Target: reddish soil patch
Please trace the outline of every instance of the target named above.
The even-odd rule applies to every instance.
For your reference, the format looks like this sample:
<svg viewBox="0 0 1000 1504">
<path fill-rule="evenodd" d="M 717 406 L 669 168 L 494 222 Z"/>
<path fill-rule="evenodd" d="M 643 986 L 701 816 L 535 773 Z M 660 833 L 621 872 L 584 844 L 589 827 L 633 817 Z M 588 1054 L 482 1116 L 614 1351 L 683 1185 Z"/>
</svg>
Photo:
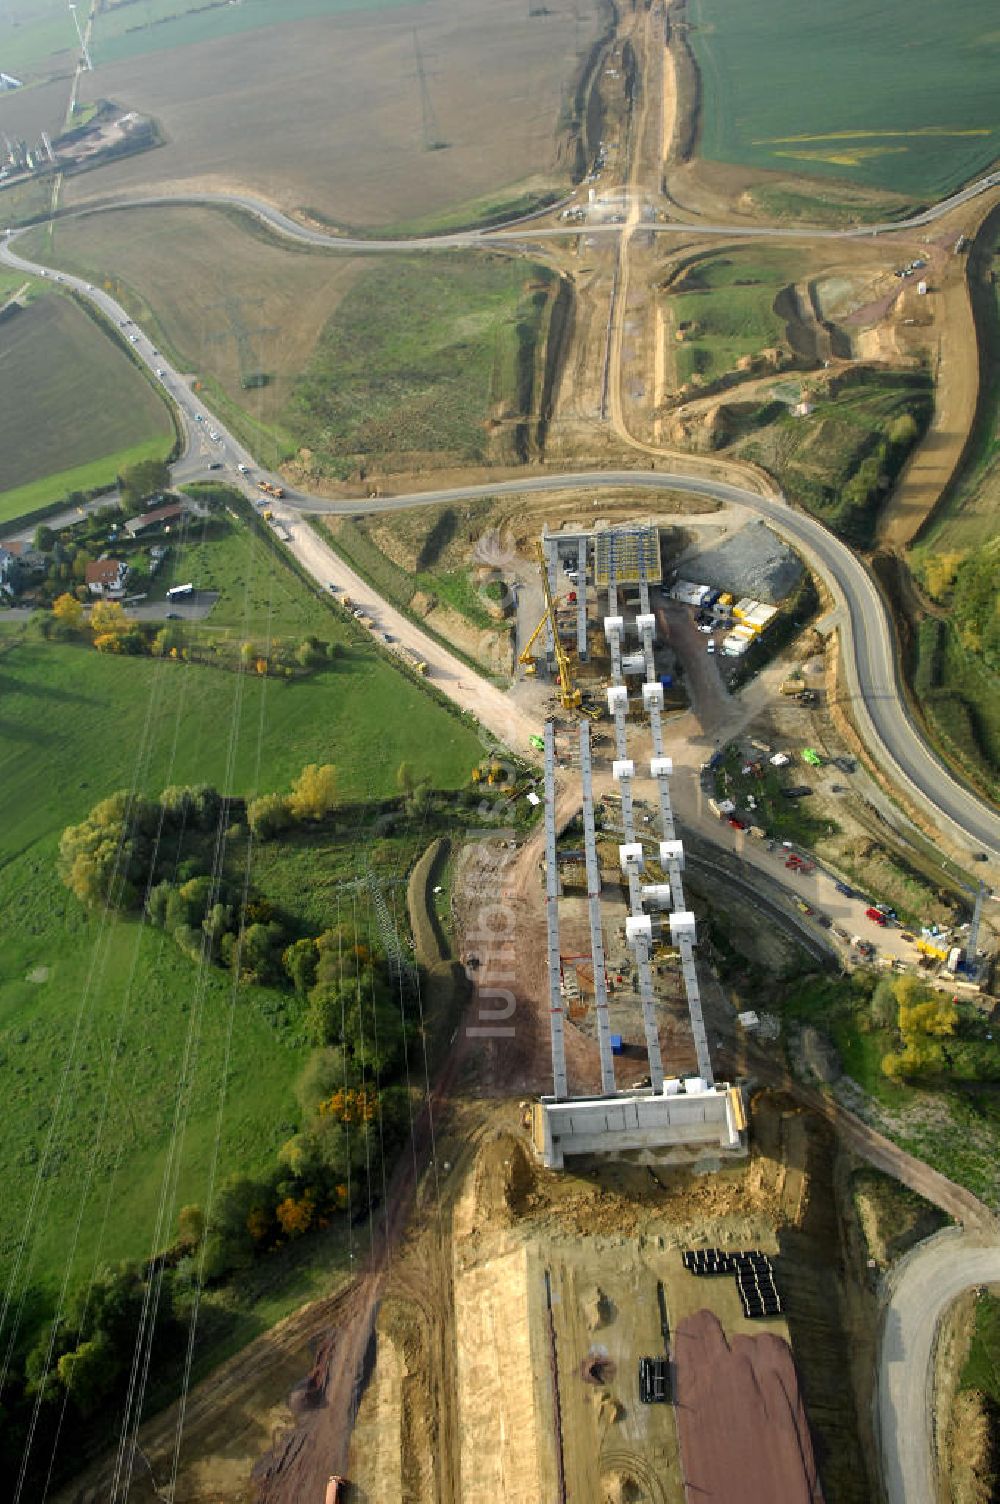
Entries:
<svg viewBox="0 0 1000 1504">
<path fill-rule="evenodd" d="M 716 1316 L 705 1309 L 679 1322 L 676 1338 L 677 1382 L 677 1414 L 687 1500 L 701 1504 L 738 1498 L 745 1504 L 822 1504 L 822 1494 L 792 1352 L 784 1340 L 767 1332 L 753 1337 L 737 1335 L 729 1342 Z"/>
<path fill-rule="evenodd" d="M 841 322 L 846 326 L 867 327 L 878 323 L 886 318 L 900 296 L 903 289 L 901 285 L 893 288 L 879 298 L 860 307 L 845 317 Z"/>
</svg>

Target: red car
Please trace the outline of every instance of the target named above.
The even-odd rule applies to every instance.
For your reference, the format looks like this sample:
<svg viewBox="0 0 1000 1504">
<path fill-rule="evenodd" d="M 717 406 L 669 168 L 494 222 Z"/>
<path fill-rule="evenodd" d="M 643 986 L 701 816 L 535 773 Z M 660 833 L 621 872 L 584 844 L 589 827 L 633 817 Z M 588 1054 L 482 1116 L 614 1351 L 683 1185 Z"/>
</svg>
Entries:
<svg viewBox="0 0 1000 1504">
<path fill-rule="evenodd" d="M 729 816 L 728 821 L 729 825 L 733 828 L 741 831 L 746 829 L 746 824 L 740 819 L 734 816 Z"/>
<path fill-rule="evenodd" d="M 886 917 L 877 909 L 873 907 L 868 907 L 865 912 L 867 918 L 881 927 L 885 927 L 887 922 Z"/>
</svg>

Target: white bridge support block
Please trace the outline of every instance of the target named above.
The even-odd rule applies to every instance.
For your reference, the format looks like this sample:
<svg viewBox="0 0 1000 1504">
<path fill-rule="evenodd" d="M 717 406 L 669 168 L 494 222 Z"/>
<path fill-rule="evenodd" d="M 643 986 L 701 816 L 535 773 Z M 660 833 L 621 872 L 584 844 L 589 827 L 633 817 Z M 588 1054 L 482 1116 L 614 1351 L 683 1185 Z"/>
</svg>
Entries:
<svg viewBox="0 0 1000 1504">
<path fill-rule="evenodd" d="M 681 938 L 688 938 L 693 944 L 696 936 L 696 922 L 694 913 L 690 911 L 677 911 L 670 914 L 670 925 L 671 937 L 676 944 Z"/>
<path fill-rule="evenodd" d="M 643 848 L 641 842 L 627 842 L 619 845 L 619 853 L 621 869 L 624 873 L 642 871 L 644 863 Z"/>
<path fill-rule="evenodd" d="M 627 916 L 625 923 L 626 939 L 629 944 L 633 946 L 640 944 L 651 945 L 652 941 L 652 921 L 650 916 L 646 915 Z"/>
<path fill-rule="evenodd" d="M 626 779 L 631 780 L 635 775 L 635 765 L 633 759 L 615 759 L 612 764 L 612 773 L 615 780 L 620 782 Z"/>
<path fill-rule="evenodd" d="M 642 686 L 643 707 L 648 710 L 653 705 L 662 708 L 664 701 L 664 692 L 662 684 L 657 682 L 647 683 Z"/>
<path fill-rule="evenodd" d="M 613 717 L 619 707 L 627 709 L 628 701 L 628 691 L 625 685 L 615 685 L 607 688 L 607 700 L 610 713 Z"/>
<path fill-rule="evenodd" d="M 677 839 L 659 842 L 659 858 L 662 866 L 669 867 L 670 863 L 676 862 L 683 871 L 685 862 L 683 841 Z"/>
<path fill-rule="evenodd" d="M 671 907 L 672 899 L 672 890 L 669 884 L 650 884 L 642 886 L 641 893 L 643 904 L 659 911 L 665 911 Z"/>
<path fill-rule="evenodd" d="M 608 616 L 604 618 L 604 627 L 605 635 L 610 642 L 612 637 L 624 634 L 624 617 L 619 615 L 614 616 Z"/>
<path fill-rule="evenodd" d="M 650 764 L 650 774 L 654 779 L 663 776 L 670 777 L 673 773 L 673 762 L 672 758 L 665 756 L 656 756 L 651 759 Z"/>
<path fill-rule="evenodd" d="M 636 628 L 641 636 L 646 629 L 655 635 L 656 619 L 653 613 L 641 614 L 636 617 Z"/>
</svg>

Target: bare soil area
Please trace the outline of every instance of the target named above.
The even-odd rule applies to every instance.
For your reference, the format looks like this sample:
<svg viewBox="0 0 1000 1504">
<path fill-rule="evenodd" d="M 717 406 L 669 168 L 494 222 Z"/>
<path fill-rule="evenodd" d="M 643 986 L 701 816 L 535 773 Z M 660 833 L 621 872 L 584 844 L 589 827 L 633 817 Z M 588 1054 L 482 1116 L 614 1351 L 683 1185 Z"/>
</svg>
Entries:
<svg viewBox="0 0 1000 1504">
<path fill-rule="evenodd" d="M 699 1483 L 700 1454 L 683 1439 L 699 1427 L 693 1411 L 638 1403 L 637 1357 L 664 1352 L 658 1284 L 663 1292 L 681 1407 L 692 1375 L 683 1347 L 690 1327 L 713 1322 L 738 1355 L 746 1343 L 768 1355 L 758 1369 L 781 1377 L 784 1404 L 765 1402 L 763 1456 L 788 1462 L 794 1437 L 802 1475 L 810 1477 L 810 1427 L 795 1379 L 796 1362 L 812 1379 L 831 1354 L 829 1324 L 853 1319 L 829 1292 L 822 1300 L 795 1269 L 809 1259 L 831 1272 L 842 1256 L 811 1232 L 811 1198 L 831 1199 L 830 1161 L 801 1116 L 778 1099 L 761 1098 L 756 1109 L 766 1128 L 748 1163 L 707 1177 L 622 1163 L 584 1164 L 571 1174 L 551 1175 L 532 1163 L 513 1103 L 465 1110 L 439 1139 L 439 1163 L 448 1168 L 439 1199 L 426 1202 L 414 1236 L 396 1262 L 376 1328 L 376 1363 L 358 1415 L 348 1474 L 360 1498 L 452 1499 L 458 1501 L 565 1499 L 603 1504 L 608 1500 L 680 1504 Z M 734 1280 L 697 1280 L 682 1269 L 679 1250 L 706 1243 L 729 1247 L 758 1246 L 770 1250 L 795 1296 L 800 1336 L 783 1321 L 751 1323 L 742 1316 Z M 853 1442 L 833 1468 L 833 1498 L 864 1499 L 863 1466 Z M 820 1422 L 828 1449 L 851 1435 L 853 1400 L 841 1373 L 842 1414 L 833 1417 L 820 1390 Z M 717 1498 L 744 1485 L 732 1458 Z M 785 1228 L 799 1231 L 799 1247 L 779 1255 Z M 751 1497 L 819 1499 L 819 1491 L 783 1493 Z M 842 1479 L 851 1465 L 859 1475 L 857 1488 L 844 1487 Z M 440 1409 L 446 1391 L 454 1408 Z"/>
<path fill-rule="evenodd" d="M 583 2 L 576 8 L 530 10 L 519 0 L 465 0 L 461 7 L 431 0 L 416 12 L 407 7 L 352 11 L 332 18 L 237 33 L 233 37 L 99 67 L 81 79 L 81 104 L 107 96 L 157 118 L 168 143 L 160 150 L 75 179 L 68 187 L 69 204 L 122 193 L 201 190 L 255 192 L 283 208 L 347 226 L 383 226 L 453 208 L 470 200 L 568 183 L 574 163 L 568 136 L 559 128 L 560 106 L 598 31 L 597 5 Z M 431 112 L 424 115 L 414 40 L 415 21 Z"/>
</svg>

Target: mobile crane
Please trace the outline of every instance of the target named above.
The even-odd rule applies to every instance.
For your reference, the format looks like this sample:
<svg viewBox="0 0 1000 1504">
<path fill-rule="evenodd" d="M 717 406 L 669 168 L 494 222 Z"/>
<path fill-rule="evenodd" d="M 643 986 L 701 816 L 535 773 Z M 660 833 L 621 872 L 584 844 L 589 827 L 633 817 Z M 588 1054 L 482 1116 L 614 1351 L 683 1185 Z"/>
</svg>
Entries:
<svg viewBox="0 0 1000 1504">
<path fill-rule="evenodd" d="M 531 649 L 547 622 L 551 628 L 558 671 L 561 703 L 564 709 L 580 709 L 582 697 L 580 690 L 574 685 L 569 658 L 560 639 L 555 611 L 555 604 L 549 580 L 544 551 L 541 542 L 536 539 L 536 551 L 542 582 L 546 605 L 545 613 L 519 656 L 519 662 L 526 666 L 528 673 L 534 672 L 535 659 Z"/>
</svg>

